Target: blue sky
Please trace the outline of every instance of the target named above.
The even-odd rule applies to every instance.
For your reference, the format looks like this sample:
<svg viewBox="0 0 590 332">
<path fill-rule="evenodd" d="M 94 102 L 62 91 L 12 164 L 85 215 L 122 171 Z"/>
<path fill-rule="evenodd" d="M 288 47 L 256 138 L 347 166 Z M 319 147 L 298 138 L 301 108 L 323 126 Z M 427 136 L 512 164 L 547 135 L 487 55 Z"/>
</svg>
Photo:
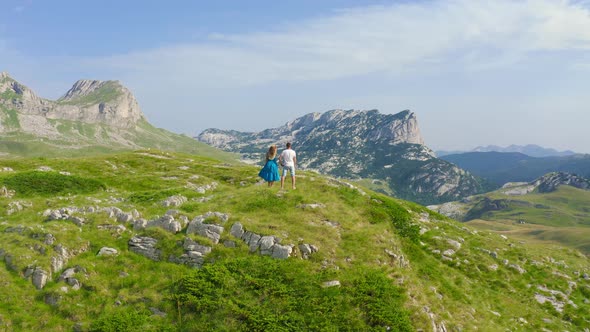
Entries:
<svg viewBox="0 0 590 332">
<path fill-rule="evenodd" d="M 6 71 L 45 98 L 57 99 L 78 79 L 120 80 L 134 92 L 146 116 L 155 126 L 193 135 L 209 127 L 253 131 L 279 126 L 301 115 L 333 109 L 378 109 L 384 113 L 396 113 L 408 108 L 415 112 L 427 145 L 435 149 L 468 149 L 480 145 L 539 144 L 544 146 L 590 153 L 590 3 L 586 1 L 548 0 L 497 0 L 492 2 L 465 0 L 383 1 L 324 0 L 246 1 L 80 1 L 0 0 L 0 71 Z"/>
</svg>

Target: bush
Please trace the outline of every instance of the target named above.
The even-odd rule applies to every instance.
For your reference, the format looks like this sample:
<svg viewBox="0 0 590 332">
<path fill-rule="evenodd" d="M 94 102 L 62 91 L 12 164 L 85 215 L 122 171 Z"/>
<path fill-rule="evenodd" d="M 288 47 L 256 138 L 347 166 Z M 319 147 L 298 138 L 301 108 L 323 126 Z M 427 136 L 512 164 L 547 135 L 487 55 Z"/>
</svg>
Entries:
<svg viewBox="0 0 590 332">
<path fill-rule="evenodd" d="M 408 313 L 403 308 L 404 297 L 402 290 L 393 285 L 392 281 L 381 270 L 363 269 L 348 275 L 352 280 L 343 283 L 342 287 L 322 288 L 321 283 L 334 277 L 311 272 L 309 263 L 291 260 L 285 261 L 262 256 L 250 256 L 222 261 L 217 261 L 212 265 L 206 265 L 181 279 L 174 288 L 172 299 L 179 310 L 179 314 L 183 322 L 182 328 L 198 330 L 275 331 L 307 331 L 311 330 L 358 331 L 383 330 L 389 327 L 395 331 L 412 331 Z"/>
</svg>

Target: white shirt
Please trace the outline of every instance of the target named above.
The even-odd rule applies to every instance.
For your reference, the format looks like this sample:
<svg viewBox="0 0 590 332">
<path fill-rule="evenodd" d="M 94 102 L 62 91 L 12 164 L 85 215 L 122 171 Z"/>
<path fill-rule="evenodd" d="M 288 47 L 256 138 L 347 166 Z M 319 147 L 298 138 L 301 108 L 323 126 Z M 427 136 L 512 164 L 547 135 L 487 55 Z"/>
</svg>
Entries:
<svg viewBox="0 0 590 332">
<path fill-rule="evenodd" d="M 294 160 L 296 157 L 296 153 L 294 150 L 290 149 L 285 149 L 287 150 L 283 150 L 280 156 L 284 166 L 290 167 L 294 167 Z"/>
</svg>

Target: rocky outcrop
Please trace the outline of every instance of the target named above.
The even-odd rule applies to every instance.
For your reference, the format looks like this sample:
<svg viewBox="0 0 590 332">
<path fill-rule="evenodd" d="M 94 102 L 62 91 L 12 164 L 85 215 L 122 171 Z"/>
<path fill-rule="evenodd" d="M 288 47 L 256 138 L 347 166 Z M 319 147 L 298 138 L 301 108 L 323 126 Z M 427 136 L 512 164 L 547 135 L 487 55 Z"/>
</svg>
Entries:
<svg viewBox="0 0 590 332">
<path fill-rule="evenodd" d="M 11 78 L 4 72 L 0 77 L 0 92 L 6 97 L 0 99 L 0 103 L 7 109 L 13 109 L 24 116 L 20 123 L 23 130 L 27 132 L 35 130 L 26 126 L 33 117 L 39 117 L 36 122 L 45 120 L 44 127 L 51 123 L 46 120 L 53 120 L 58 119 L 83 122 L 92 124 L 99 123 L 114 127 L 127 128 L 135 127 L 139 120 L 144 119 L 144 116 L 140 109 L 137 101 L 131 92 L 118 81 L 79 80 L 65 95 L 56 101 L 47 100 L 39 97 L 30 89 Z"/>
<path fill-rule="evenodd" d="M 201 141 L 224 150 L 240 153 L 245 162 L 258 163 L 270 144 L 278 144 L 281 149 L 285 142 L 291 142 L 298 155 L 298 166 L 303 169 L 313 170 L 333 176 L 352 179 L 363 178 L 379 179 L 386 183 L 396 196 L 428 204 L 454 200 L 484 191 L 480 181 L 467 172 L 450 163 L 435 157 L 433 152 L 425 145 L 418 126 L 416 115 L 408 110 L 395 114 L 382 114 L 376 110 L 365 111 L 351 110 L 334 110 L 323 113 L 311 113 L 303 116 L 280 127 L 253 133 L 207 129 L 196 138 Z"/>
<path fill-rule="evenodd" d="M 530 184 L 536 187 L 539 193 L 546 193 L 555 191 L 560 185 L 567 185 L 586 190 L 590 190 L 590 180 L 570 173 L 560 172 L 553 172 L 545 175 L 535 180 Z"/>
</svg>

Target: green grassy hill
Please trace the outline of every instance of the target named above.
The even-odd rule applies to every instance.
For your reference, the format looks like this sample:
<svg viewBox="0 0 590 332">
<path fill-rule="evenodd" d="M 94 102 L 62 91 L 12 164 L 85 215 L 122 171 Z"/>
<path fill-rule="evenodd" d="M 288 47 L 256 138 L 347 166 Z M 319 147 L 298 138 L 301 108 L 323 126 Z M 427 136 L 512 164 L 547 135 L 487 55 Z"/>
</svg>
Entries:
<svg viewBox="0 0 590 332">
<path fill-rule="evenodd" d="M 590 254 L 590 191 L 563 185 L 552 192 L 547 193 L 531 192 L 525 195 L 509 195 L 505 194 L 516 189 L 513 188 L 501 189 L 488 193 L 471 197 L 461 202 L 454 202 L 432 208 L 440 211 L 447 210 L 447 215 L 452 215 L 455 219 L 465 221 L 469 224 L 479 229 L 500 231 L 523 239 L 539 241 L 551 241 L 580 250 L 586 254 Z M 522 189 L 529 185 L 521 185 Z"/>
<path fill-rule="evenodd" d="M 575 250 L 502 237 L 495 233 L 477 230 L 410 202 L 398 200 L 310 172 L 301 172 L 296 190 L 283 190 L 259 182 L 257 167 L 236 165 L 193 155 L 147 150 L 83 158 L 54 158 L 7 159 L 0 161 L 0 187 L 5 186 L 0 204 L 0 331 L 15 331 L 420 331 L 499 331 L 582 330 L 590 324 L 590 265 L 587 257 Z M 269 242 L 278 242 L 272 249 L 273 255 L 293 249 L 289 258 L 281 259 L 262 254 Z M 138 253 L 137 240 L 153 259 Z M 218 240 L 213 235 L 219 228 L 224 227 Z M 44 275 L 47 271 L 45 283 L 36 289 Z M 251 239 L 262 236 L 262 245 Z M 239 225 L 246 231 L 242 236 Z"/>
</svg>

